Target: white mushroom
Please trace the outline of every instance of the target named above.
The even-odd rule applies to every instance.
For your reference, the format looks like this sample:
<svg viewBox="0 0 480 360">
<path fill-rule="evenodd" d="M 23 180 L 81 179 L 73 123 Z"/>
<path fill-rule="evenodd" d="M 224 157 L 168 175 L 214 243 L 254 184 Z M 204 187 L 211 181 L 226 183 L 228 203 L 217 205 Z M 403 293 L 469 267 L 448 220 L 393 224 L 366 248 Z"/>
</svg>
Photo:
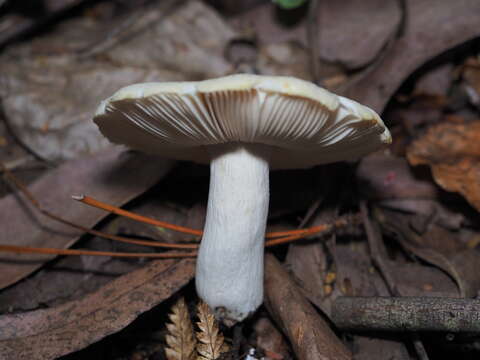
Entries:
<svg viewBox="0 0 480 360">
<path fill-rule="evenodd" d="M 196 286 L 198 294 L 223 320 L 240 321 L 256 310 L 263 300 L 263 249 L 269 198 L 269 169 L 309 167 L 313 165 L 358 158 L 391 142 L 389 131 L 374 111 L 351 100 L 333 94 L 308 82 L 290 77 L 277 77 L 250 75 L 233 75 L 227 77 L 197 82 L 153 83 L 131 85 L 120 90 L 100 104 L 94 119 L 103 134 L 113 142 L 143 151 L 177 159 L 209 163 L 211 168 L 210 189 L 205 227 L 197 261 Z"/>
</svg>

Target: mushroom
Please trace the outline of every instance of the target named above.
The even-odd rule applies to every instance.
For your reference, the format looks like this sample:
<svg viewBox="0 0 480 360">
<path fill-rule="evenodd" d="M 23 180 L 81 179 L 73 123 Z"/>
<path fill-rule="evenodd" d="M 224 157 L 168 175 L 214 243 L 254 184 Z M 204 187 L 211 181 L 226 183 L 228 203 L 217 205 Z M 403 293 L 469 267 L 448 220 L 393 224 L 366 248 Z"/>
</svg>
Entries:
<svg viewBox="0 0 480 360">
<path fill-rule="evenodd" d="M 94 119 L 100 130 L 110 141 L 146 152 L 172 158 L 210 164 L 210 185 L 206 221 L 196 266 L 196 288 L 199 295 L 226 323 L 240 321 L 257 309 L 263 299 L 263 273 L 264 239 L 269 201 L 269 169 L 303 168 L 331 162 L 356 159 L 391 142 L 390 134 L 380 118 L 374 111 L 354 101 L 331 93 L 311 83 L 291 77 L 280 77 L 240 74 L 197 82 L 171 82 L 135 84 L 121 89 L 100 104 Z"/>
</svg>

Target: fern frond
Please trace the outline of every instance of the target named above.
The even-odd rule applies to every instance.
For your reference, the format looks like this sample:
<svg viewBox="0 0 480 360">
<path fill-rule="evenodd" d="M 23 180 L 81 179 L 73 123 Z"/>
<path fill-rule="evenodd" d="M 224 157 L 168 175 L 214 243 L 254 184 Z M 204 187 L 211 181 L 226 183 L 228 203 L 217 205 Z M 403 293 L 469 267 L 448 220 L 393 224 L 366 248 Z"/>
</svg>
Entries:
<svg viewBox="0 0 480 360">
<path fill-rule="evenodd" d="M 197 347 L 197 351 L 199 355 L 196 360 L 215 360 L 219 358 L 221 354 L 228 351 L 228 345 L 224 342 L 224 338 L 219 330 L 218 325 L 213 314 L 207 304 L 203 302 L 200 302 L 197 307 L 199 321 L 196 323 L 200 331 L 196 332 L 198 342 Z"/>
<path fill-rule="evenodd" d="M 194 360 L 196 355 L 195 349 L 196 343 L 194 332 L 187 306 L 184 299 L 180 298 L 172 307 L 169 316 L 171 322 L 166 325 L 168 332 L 166 339 L 167 346 L 165 350 L 167 359 L 170 360 Z"/>
</svg>

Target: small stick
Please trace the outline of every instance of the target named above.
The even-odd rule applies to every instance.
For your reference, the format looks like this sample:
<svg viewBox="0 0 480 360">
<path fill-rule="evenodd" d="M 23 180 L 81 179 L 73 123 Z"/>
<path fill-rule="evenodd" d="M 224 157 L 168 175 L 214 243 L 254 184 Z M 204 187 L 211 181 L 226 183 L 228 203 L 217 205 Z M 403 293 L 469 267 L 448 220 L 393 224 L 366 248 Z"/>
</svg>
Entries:
<svg viewBox="0 0 480 360">
<path fill-rule="evenodd" d="M 274 256 L 267 253 L 265 257 L 265 303 L 268 310 L 290 341 L 296 356 L 300 360 L 320 359 L 329 360 L 350 360 L 352 357 L 349 351 L 330 328 L 327 322 L 317 313 L 313 307 L 303 296 L 301 291 L 293 280 Z"/>
<path fill-rule="evenodd" d="M 375 224 L 370 221 L 367 208 L 365 201 L 360 201 L 360 208 L 363 220 L 372 259 L 374 264 L 383 278 L 391 295 L 397 296 L 401 295 L 396 284 L 394 277 L 386 260 L 387 259 L 385 246 L 379 229 L 376 223 Z M 414 333 L 410 335 L 410 337 L 419 360 L 429 360 L 429 358 L 422 341 L 418 335 Z"/>
<path fill-rule="evenodd" d="M 340 328 L 345 330 L 364 331 L 416 332 L 427 331 L 436 331 L 456 333 L 465 332 L 480 334 L 480 300 L 473 299 L 423 297 L 340 297 L 335 300 L 332 309 L 332 321 Z"/>
<path fill-rule="evenodd" d="M 385 259 L 387 259 L 386 251 L 380 231 L 377 224 L 372 222 L 369 217 L 367 206 L 365 201 L 360 201 L 360 209 L 363 223 L 367 237 L 368 244 L 373 264 L 375 265 L 383 279 L 391 295 L 396 296 L 400 296 L 395 281 L 394 277 Z"/>
</svg>

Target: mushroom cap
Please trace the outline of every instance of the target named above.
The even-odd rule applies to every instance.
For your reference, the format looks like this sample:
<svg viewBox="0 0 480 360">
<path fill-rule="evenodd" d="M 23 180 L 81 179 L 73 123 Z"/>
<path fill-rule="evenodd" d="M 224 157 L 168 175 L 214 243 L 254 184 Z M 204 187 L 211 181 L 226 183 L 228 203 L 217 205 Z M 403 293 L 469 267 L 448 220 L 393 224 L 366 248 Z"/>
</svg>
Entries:
<svg viewBox="0 0 480 360">
<path fill-rule="evenodd" d="M 209 163 L 212 158 L 208 147 L 232 142 L 265 144 L 270 147 L 270 167 L 275 168 L 299 168 L 337 161 L 356 159 L 392 142 L 390 134 L 380 118 L 373 110 L 354 101 L 334 94 L 309 82 L 291 77 L 238 74 L 219 78 L 195 82 L 171 82 L 135 84 L 121 89 L 100 104 L 94 118 L 101 132 L 112 142 L 126 145 L 134 149 L 175 159 Z"/>
</svg>

